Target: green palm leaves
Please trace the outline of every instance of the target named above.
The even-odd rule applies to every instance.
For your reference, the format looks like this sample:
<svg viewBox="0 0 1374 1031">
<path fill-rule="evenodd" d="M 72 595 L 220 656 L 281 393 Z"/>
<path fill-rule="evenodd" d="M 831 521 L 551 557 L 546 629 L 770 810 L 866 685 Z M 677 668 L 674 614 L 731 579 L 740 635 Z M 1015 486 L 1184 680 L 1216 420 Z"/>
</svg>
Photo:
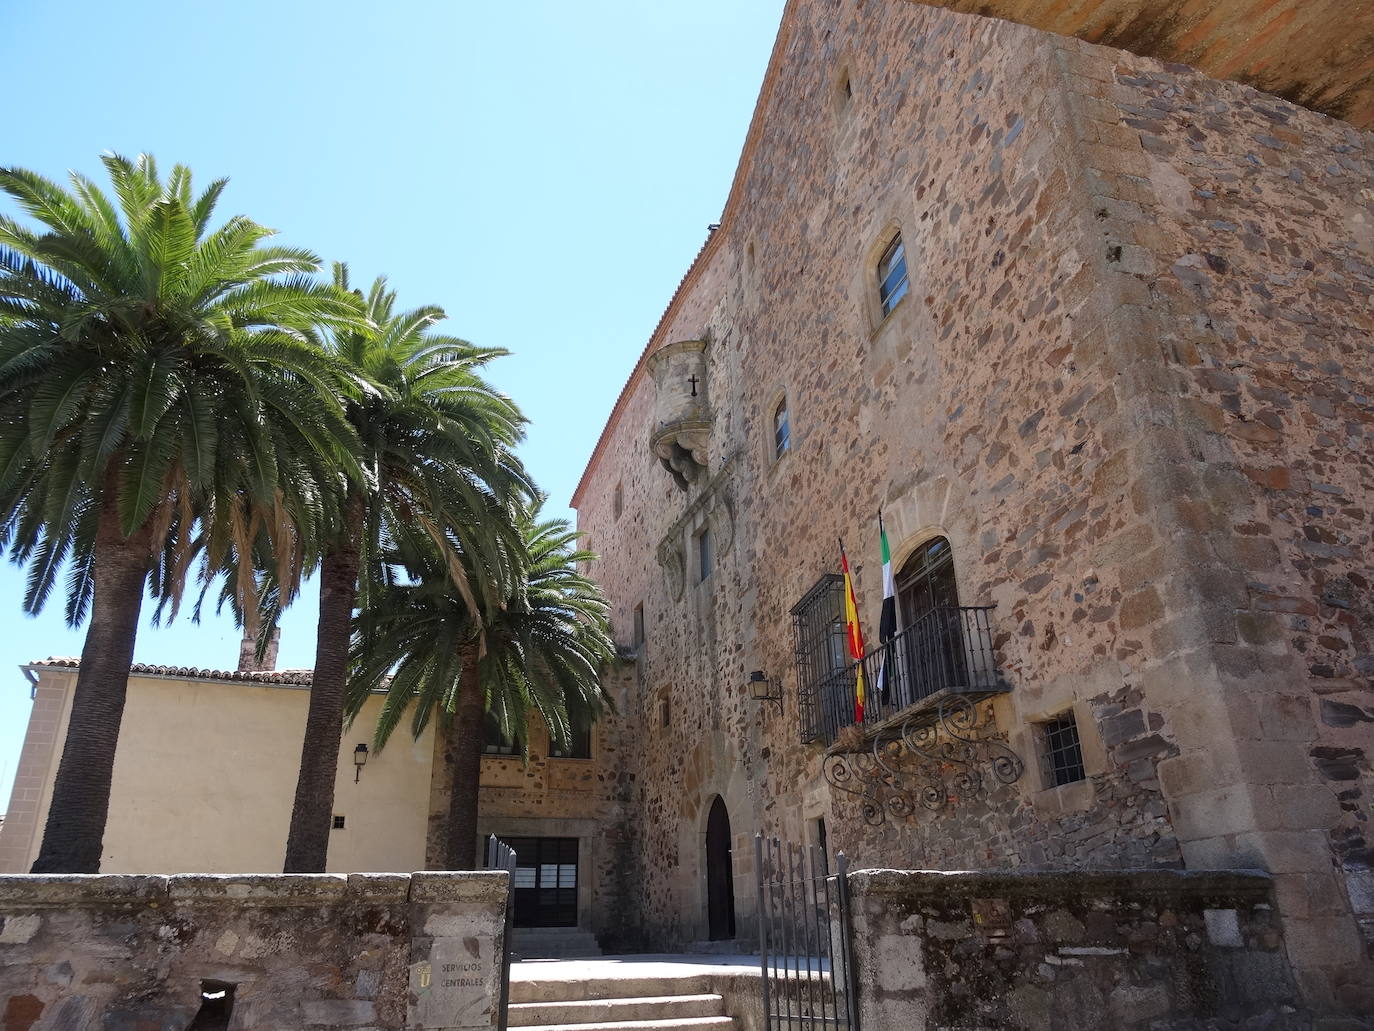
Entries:
<svg viewBox="0 0 1374 1031">
<path fill-rule="evenodd" d="M 609 607 L 596 585 L 576 568 L 595 556 L 575 547 L 577 535 L 564 520 L 539 520 L 537 512 L 519 520 L 524 558 L 523 575 L 510 584 L 506 596 L 476 616 L 444 583 L 445 568 L 437 550 L 411 542 L 392 553 L 391 577 L 375 591 L 373 603 L 361 612 L 353 645 L 348 711 L 356 714 L 373 691 L 387 694 L 375 733 L 375 744 L 383 747 L 409 712 L 411 733 L 418 737 L 435 715 L 442 719 L 455 712 L 463 674 L 469 670 L 463 655 L 477 635 L 484 634 L 485 649 L 475 662 L 486 709 L 508 739 L 524 746 L 527 714 L 537 710 L 557 742 L 568 743 L 574 726 L 586 727 L 597 717 L 606 701 L 599 684 L 600 672 L 616 655 L 609 628 Z"/>
<path fill-rule="evenodd" d="M 264 245 L 273 232 L 239 216 L 211 232 L 209 225 L 223 179 L 196 195 L 188 169 L 178 165 L 163 183 L 152 158 L 104 158 L 115 199 L 75 172 L 69 191 L 24 169 L 0 169 L 0 186 L 40 225 L 37 231 L 0 216 L 0 309 L 9 319 L 0 331 L 0 532 L 14 559 L 28 564 L 27 610 L 42 608 L 66 559 L 71 559 L 66 615 L 78 623 L 90 602 L 92 549 L 98 504 L 105 490 L 113 492 L 120 533 L 126 538 L 150 523 L 152 553 L 168 563 L 161 588 L 177 592 L 199 530 L 215 564 L 254 530 L 249 500 L 260 513 L 282 505 L 308 524 L 322 519 L 328 469 L 351 461 L 352 433 L 337 399 L 347 390 L 345 368 L 311 339 L 316 324 L 349 324 L 359 317 L 346 298 L 309 278 L 318 261 L 306 251 Z"/>
<path fill-rule="evenodd" d="M 24 606 L 33 613 L 62 588 L 70 623 L 90 622 L 37 871 L 97 872 L 113 763 L 142 602 L 148 591 L 173 614 L 198 561 L 202 596 L 222 575 L 235 611 L 249 625 L 290 603 L 303 577 L 316 569 L 321 587 L 314 676 L 285 864 L 288 871 L 324 870 L 352 643 L 361 692 L 396 668 L 382 741 L 414 695 L 450 715 L 461 680 L 462 739 L 475 763 L 485 704 L 512 733 L 523 734 L 525 712 L 536 707 L 559 738 L 593 718 L 601 703 L 597 671 L 611 654 L 603 600 L 573 564 L 584 559 L 566 525 L 529 516 L 539 494 L 514 453 L 525 423 L 516 405 L 482 378 L 489 363 L 504 353 L 440 334 L 438 307 L 400 310 L 384 279 L 354 291 L 342 264 L 322 283 L 313 253 L 270 243 L 273 232 L 242 216 L 214 223 L 225 179 L 197 192 L 184 165 L 162 177 L 152 157 L 105 156 L 108 191 L 75 172 L 65 187 L 23 169 L 0 168 L 0 186 L 29 220 L 0 216 L 0 548 L 28 569 Z M 476 769 L 464 781 L 475 821 Z"/>
<path fill-rule="evenodd" d="M 326 522 L 339 471 L 355 468 L 356 441 L 341 402 L 355 387 L 345 364 L 316 345 L 317 326 L 345 327 L 362 320 L 352 299 L 312 278 L 319 262 L 310 252 L 267 245 L 272 232 L 240 216 L 211 228 L 223 179 L 196 193 L 189 170 L 177 165 L 164 181 L 150 156 L 132 162 L 114 154 L 104 158 L 112 195 L 75 173 L 68 189 L 23 169 L 0 168 L 0 186 L 36 226 L 0 216 L 0 545 L 28 569 L 25 608 L 41 609 L 65 568 L 68 620 L 91 618 L 37 871 L 97 871 L 114 754 L 142 600 L 147 584 L 175 605 L 194 554 L 204 554 L 207 569 L 234 568 L 237 594 L 248 611 L 256 588 L 251 552 L 264 540 L 288 555 L 299 550 L 292 541 Z"/>
</svg>

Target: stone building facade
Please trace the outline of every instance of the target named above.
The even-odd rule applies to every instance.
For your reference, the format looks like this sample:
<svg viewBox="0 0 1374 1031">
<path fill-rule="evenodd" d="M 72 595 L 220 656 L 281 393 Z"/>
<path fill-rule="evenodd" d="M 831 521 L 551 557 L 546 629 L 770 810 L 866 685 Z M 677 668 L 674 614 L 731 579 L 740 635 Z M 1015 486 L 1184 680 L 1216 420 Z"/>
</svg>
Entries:
<svg viewBox="0 0 1374 1031">
<path fill-rule="evenodd" d="M 1370 600 L 1374 409 L 1374 139 L 1351 124 L 1189 68 L 998 20 L 897 0 L 789 2 L 725 213 L 675 294 L 611 413 L 574 499 L 625 644 L 637 654 L 620 749 L 631 770 L 627 893 L 639 902 L 625 931 L 663 947 L 750 931 L 754 832 L 840 846 L 858 867 L 1009 869 L 1260 868 L 1274 873 L 1290 956 L 1307 995 L 1329 1009 L 1374 1012 L 1374 890 L 1369 834 L 1374 614 Z M 866 665 L 873 719 L 854 729 L 834 686 L 853 678 L 829 642 L 798 646 L 794 628 L 818 610 L 832 627 L 840 539 L 850 555 L 863 627 L 876 649 L 882 586 L 877 526 L 882 511 L 899 580 L 941 597 L 935 605 L 898 604 L 915 658 L 878 692 L 879 655 Z M 782 698 L 782 707 L 750 697 L 755 672 Z M 718 910 L 721 886 L 733 894 L 733 927 Z M 916 570 L 947 548 L 938 575 Z"/>
<path fill-rule="evenodd" d="M 558 758 L 535 727 L 529 764 L 496 751 L 483 762 L 482 829 L 517 841 L 546 901 L 537 921 L 577 923 L 609 949 L 667 949 L 754 936 L 754 834 L 843 848 L 854 867 L 983 872 L 1264 869 L 1273 875 L 1286 951 L 1305 997 L 1316 1010 L 1374 1013 L 1374 846 L 1369 837 L 1374 739 L 1374 542 L 1374 162 L 1369 67 L 1320 50 L 1339 11 L 1327 4 L 1221 2 L 1199 21 L 1191 4 L 1167 3 L 1154 32 L 1139 0 L 1074 5 L 890 0 L 789 0 L 727 206 L 630 374 L 573 498 L 628 661 L 607 675 L 617 711 L 596 728 L 588 758 Z M 408 763 L 404 829 L 374 837 L 385 854 L 330 852 L 336 870 L 429 865 L 442 795 L 434 739 L 423 739 L 362 773 L 340 768 L 340 793 L 379 785 L 383 763 Z M 71 669 L 37 663 L 37 703 L 0 849 L 9 870 L 25 869 L 55 759 Z M 135 669 L 129 704 L 167 680 L 194 716 L 196 698 L 292 699 L 287 737 L 298 743 L 305 693 L 252 676 Z M 272 852 L 216 866 L 224 821 L 199 829 L 199 851 L 168 866 L 142 855 L 110 870 L 275 868 L 295 771 L 292 762 L 254 795 L 269 801 Z M 121 796 L 141 743 L 131 717 L 116 765 L 112 831 L 176 787 L 165 761 Z M 854 720 L 855 666 L 844 651 L 837 580 L 843 540 L 868 641 L 866 721 Z M 880 510 L 895 570 L 897 637 L 881 645 Z M 217 783 L 264 776 L 275 759 L 243 754 Z M 1261 8 L 1278 13 L 1231 50 L 1238 28 Z M 179 763 L 203 762 L 193 717 Z M 1151 57 L 1092 44 L 1090 38 L 1148 50 Z M 1218 78 L 1158 58 L 1186 58 Z"/>
</svg>

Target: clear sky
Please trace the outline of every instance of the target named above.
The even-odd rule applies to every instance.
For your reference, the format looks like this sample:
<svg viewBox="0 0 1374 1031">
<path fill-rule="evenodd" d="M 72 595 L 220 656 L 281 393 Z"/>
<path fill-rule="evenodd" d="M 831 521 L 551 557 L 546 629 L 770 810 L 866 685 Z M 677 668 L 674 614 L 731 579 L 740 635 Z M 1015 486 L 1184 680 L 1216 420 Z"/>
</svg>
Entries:
<svg viewBox="0 0 1374 1031">
<path fill-rule="evenodd" d="M 448 311 L 451 331 L 483 345 L 510 349 L 491 374 L 533 420 L 523 457 L 561 515 L 614 400 L 682 274 L 722 210 L 783 7 L 783 0 L 702 0 L 673 4 L 641 0 L 533 0 L 517 5 L 459 0 L 396 0 L 384 5 L 347 0 L 242 0 L 221 4 L 161 0 L 0 3 L 0 59 L 12 98 L 0 146 L 0 161 L 59 178 L 72 168 L 100 177 L 99 153 L 151 151 L 166 166 L 185 161 L 202 181 L 231 176 L 220 214 L 242 213 L 281 231 L 283 240 L 350 263 L 356 281 L 387 274 L 404 304 L 438 303 Z M 62 622 L 60 599 L 35 620 L 21 614 L 22 575 L 10 565 L 0 566 L 0 809 L 6 805 L 29 708 L 27 684 L 16 667 L 35 657 L 80 654 L 82 635 Z M 232 669 L 238 634 L 227 619 L 141 629 L 136 660 Z M 314 657 L 314 597 L 307 595 L 284 619 L 281 665 L 310 666 Z"/>
</svg>

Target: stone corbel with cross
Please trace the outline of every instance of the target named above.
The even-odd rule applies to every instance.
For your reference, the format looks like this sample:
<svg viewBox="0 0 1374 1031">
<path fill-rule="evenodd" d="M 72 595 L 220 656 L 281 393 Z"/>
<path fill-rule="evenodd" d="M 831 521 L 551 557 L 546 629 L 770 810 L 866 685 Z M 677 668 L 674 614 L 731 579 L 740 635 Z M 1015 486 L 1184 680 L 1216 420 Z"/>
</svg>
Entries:
<svg viewBox="0 0 1374 1031">
<path fill-rule="evenodd" d="M 713 417 L 710 407 L 706 340 L 686 340 L 668 344 L 649 356 L 648 368 L 655 384 L 656 420 L 649 446 L 681 489 L 687 490 L 701 479 L 709 464 L 709 449 Z"/>
</svg>

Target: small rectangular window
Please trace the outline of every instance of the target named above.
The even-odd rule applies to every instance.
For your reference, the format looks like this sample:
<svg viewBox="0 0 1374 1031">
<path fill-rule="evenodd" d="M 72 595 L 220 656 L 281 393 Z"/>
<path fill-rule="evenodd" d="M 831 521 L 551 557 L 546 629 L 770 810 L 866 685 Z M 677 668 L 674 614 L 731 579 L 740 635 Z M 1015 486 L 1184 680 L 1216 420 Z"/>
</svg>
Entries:
<svg viewBox="0 0 1374 1031">
<path fill-rule="evenodd" d="M 1086 779 L 1080 738 L 1074 714 L 1070 711 L 1039 724 L 1045 780 L 1047 786 L 1055 787 L 1077 782 Z"/>
<path fill-rule="evenodd" d="M 590 727 L 579 728 L 575 727 L 571 730 L 569 743 L 564 746 L 551 739 L 550 746 L 550 754 L 552 758 L 569 759 L 591 759 L 591 732 Z"/>
<path fill-rule="evenodd" d="M 668 729 L 671 722 L 671 714 L 670 703 L 667 698 L 662 698 L 659 703 L 659 720 L 661 728 Z"/>
<path fill-rule="evenodd" d="M 781 457 L 783 453 L 787 451 L 790 446 L 790 422 L 786 400 L 784 399 L 777 407 L 774 414 L 775 442 L 775 457 Z"/>
<path fill-rule="evenodd" d="M 645 640 L 645 628 L 644 607 L 642 602 L 634 606 L 633 615 L 633 644 L 636 649 L 642 646 Z"/>
<path fill-rule="evenodd" d="M 882 315 L 887 316 L 907 292 L 909 286 L 903 241 L 899 233 L 884 253 L 878 264 L 877 274 L 879 285 L 879 296 Z"/>
<path fill-rule="evenodd" d="M 332 818 L 332 825 L 333 829 L 345 829 L 345 816 L 335 814 Z"/>
<path fill-rule="evenodd" d="M 618 483 L 614 489 L 613 502 L 613 514 L 615 519 L 619 519 L 623 510 L 623 484 Z"/>
<path fill-rule="evenodd" d="M 514 755 L 516 751 L 514 743 L 508 740 L 502 732 L 499 723 L 492 714 L 488 712 L 484 724 L 484 741 L 483 752 L 490 755 Z"/>
<path fill-rule="evenodd" d="M 696 536 L 696 547 L 698 562 L 698 581 L 705 581 L 711 574 L 713 563 L 712 544 L 711 535 L 709 527 L 703 527 Z"/>
</svg>

